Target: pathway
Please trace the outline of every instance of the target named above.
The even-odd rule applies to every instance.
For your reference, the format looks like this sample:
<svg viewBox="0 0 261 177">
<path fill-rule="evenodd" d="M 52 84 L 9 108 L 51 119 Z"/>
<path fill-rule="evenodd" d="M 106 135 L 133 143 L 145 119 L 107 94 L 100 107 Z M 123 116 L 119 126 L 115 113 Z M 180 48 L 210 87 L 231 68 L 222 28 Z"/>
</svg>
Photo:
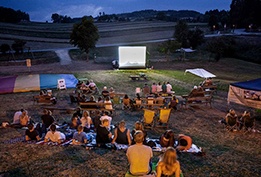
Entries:
<svg viewBox="0 0 261 177">
<path fill-rule="evenodd" d="M 66 49 L 58 49 L 60 50 L 55 50 L 55 52 L 60 59 L 60 64 L 63 65 L 70 65 L 72 61 L 70 57 L 68 51 L 70 50 Z"/>
</svg>

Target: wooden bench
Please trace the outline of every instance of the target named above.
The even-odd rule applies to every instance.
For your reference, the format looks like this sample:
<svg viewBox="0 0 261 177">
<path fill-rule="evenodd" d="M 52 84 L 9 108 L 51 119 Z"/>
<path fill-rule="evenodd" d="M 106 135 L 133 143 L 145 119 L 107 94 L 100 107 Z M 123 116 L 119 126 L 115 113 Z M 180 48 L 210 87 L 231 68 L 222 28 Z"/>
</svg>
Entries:
<svg viewBox="0 0 261 177">
<path fill-rule="evenodd" d="M 50 104 L 55 104 L 56 103 L 55 98 L 55 97 L 47 95 L 37 95 L 33 96 L 33 98 L 34 103 L 37 102 L 37 103 Z"/>
<path fill-rule="evenodd" d="M 70 114 L 76 110 L 76 108 L 71 108 L 57 107 L 53 107 L 49 106 L 51 107 L 43 107 L 43 109 L 46 109 L 51 111 L 52 112 L 56 111 L 54 110 L 64 111 L 69 114 Z"/>
<path fill-rule="evenodd" d="M 110 111 L 116 115 L 116 113 L 115 109 L 105 109 L 105 105 L 111 105 L 112 107 L 112 103 L 95 103 L 83 102 L 79 102 L 79 105 L 82 110 L 91 111 L 99 110 L 102 111 Z"/>
<path fill-rule="evenodd" d="M 190 104 L 207 104 L 205 105 L 209 104 L 210 107 L 212 107 L 211 102 L 212 104 L 212 95 L 207 95 L 209 96 L 192 97 L 181 96 L 185 99 L 185 103 L 184 103 L 186 107 Z"/>
</svg>

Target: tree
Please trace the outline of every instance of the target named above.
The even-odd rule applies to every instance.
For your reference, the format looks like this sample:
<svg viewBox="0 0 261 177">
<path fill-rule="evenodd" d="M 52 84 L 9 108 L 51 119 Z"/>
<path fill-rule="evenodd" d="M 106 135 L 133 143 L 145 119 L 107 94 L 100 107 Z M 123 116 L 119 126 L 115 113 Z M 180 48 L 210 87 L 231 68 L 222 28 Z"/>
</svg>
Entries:
<svg viewBox="0 0 261 177">
<path fill-rule="evenodd" d="M 10 8 L 0 7 L 0 21 L 3 22 L 12 23 L 16 23 L 22 21 L 30 21 L 30 19 L 29 15 L 24 12 L 20 11 L 21 10 L 16 11 Z"/>
<path fill-rule="evenodd" d="M 27 42 L 19 39 L 17 39 L 17 41 L 16 39 L 12 45 L 12 49 L 16 52 L 14 53 L 18 53 L 16 54 L 20 53 L 20 50 L 22 54 L 23 52 L 23 50 L 26 43 Z"/>
<path fill-rule="evenodd" d="M 206 44 L 205 46 L 206 50 L 214 54 L 215 54 L 215 60 L 218 61 L 219 61 L 221 57 L 230 57 L 234 55 L 235 48 L 235 44 L 236 44 L 234 39 L 230 37 L 214 37 L 216 38 L 209 39 Z"/>
<path fill-rule="evenodd" d="M 177 41 L 181 43 L 182 47 L 189 47 L 188 40 L 188 36 L 189 28 L 186 22 L 185 21 L 181 21 L 180 19 L 175 27 L 174 37 Z"/>
<path fill-rule="evenodd" d="M 197 28 L 194 30 L 189 30 L 188 35 L 188 39 L 190 46 L 194 49 L 198 46 L 204 42 L 204 32 L 201 30 Z"/>
<path fill-rule="evenodd" d="M 164 21 L 168 18 L 166 18 L 166 14 L 163 12 L 158 12 L 156 16 L 157 21 L 158 20 Z"/>
<path fill-rule="evenodd" d="M 10 46 L 7 44 L 2 44 L 0 47 L 0 51 L 4 54 L 6 54 L 6 52 L 11 50 Z"/>
<path fill-rule="evenodd" d="M 60 23 L 62 19 L 62 16 L 56 13 L 55 13 L 53 14 L 52 14 L 51 18 L 54 24 L 55 23 Z"/>
<path fill-rule="evenodd" d="M 90 49 L 95 47 L 95 45 L 99 38 L 98 28 L 95 26 L 92 19 L 89 19 L 85 16 L 84 16 L 81 21 L 80 23 L 76 23 L 73 25 L 73 29 L 71 34 L 70 37 L 70 43 L 79 48 L 87 54 L 87 60 L 89 59 L 88 57 L 89 51 Z"/>
<path fill-rule="evenodd" d="M 253 27 L 257 28 L 261 26 L 261 17 L 260 19 L 261 13 L 261 1 L 259 0 L 232 0 L 230 7 L 230 20 L 232 24 L 232 25 L 236 25 L 238 27 L 242 28 L 242 27 L 246 28 L 251 24 L 253 24 Z"/>
<path fill-rule="evenodd" d="M 181 45 L 178 41 L 174 40 L 169 40 L 165 42 L 158 46 L 158 51 L 161 53 L 165 54 L 165 58 L 166 57 L 172 53 L 173 53 L 178 49 L 182 46 Z"/>
</svg>

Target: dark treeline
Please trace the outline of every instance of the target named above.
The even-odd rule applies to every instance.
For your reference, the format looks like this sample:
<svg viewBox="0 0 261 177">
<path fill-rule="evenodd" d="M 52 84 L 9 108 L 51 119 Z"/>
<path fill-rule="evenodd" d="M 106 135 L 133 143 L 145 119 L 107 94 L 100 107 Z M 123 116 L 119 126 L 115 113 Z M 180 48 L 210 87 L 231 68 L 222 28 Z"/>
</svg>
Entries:
<svg viewBox="0 0 261 177">
<path fill-rule="evenodd" d="M 0 22 L 13 23 L 17 23 L 23 21 L 30 21 L 30 19 L 29 14 L 26 13 L 19 10 L 16 11 L 10 8 L 0 7 Z"/>
</svg>

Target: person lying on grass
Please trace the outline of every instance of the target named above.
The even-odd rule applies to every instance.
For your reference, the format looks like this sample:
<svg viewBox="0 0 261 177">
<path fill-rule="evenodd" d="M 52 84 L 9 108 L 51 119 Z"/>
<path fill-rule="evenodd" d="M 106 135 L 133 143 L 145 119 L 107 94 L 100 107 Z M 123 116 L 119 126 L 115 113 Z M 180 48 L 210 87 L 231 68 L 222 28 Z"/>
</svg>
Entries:
<svg viewBox="0 0 261 177">
<path fill-rule="evenodd" d="M 179 134 L 178 139 L 178 146 L 175 148 L 179 151 L 185 151 L 190 149 L 192 145 L 192 141 L 191 137 L 188 136 L 183 134 Z"/>
<path fill-rule="evenodd" d="M 25 132 L 25 139 L 26 141 L 35 140 L 39 141 L 41 139 L 37 130 L 36 131 L 33 124 L 29 124 L 28 127 L 28 128 Z"/>
<path fill-rule="evenodd" d="M 73 136 L 72 144 L 75 145 L 79 145 L 86 144 L 87 142 L 87 136 L 85 132 L 83 132 L 84 128 L 82 125 L 79 125 L 77 129 L 77 132 L 74 133 Z"/>
<path fill-rule="evenodd" d="M 66 139 L 64 134 L 62 132 L 58 131 L 56 131 L 56 125 L 54 124 L 53 123 L 50 127 L 50 131 L 48 131 L 45 137 L 44 142 L 48 142 L 51 141 L 51 142 L 60 144 L 66 140 L 64 139 Z"/>
</svg>

